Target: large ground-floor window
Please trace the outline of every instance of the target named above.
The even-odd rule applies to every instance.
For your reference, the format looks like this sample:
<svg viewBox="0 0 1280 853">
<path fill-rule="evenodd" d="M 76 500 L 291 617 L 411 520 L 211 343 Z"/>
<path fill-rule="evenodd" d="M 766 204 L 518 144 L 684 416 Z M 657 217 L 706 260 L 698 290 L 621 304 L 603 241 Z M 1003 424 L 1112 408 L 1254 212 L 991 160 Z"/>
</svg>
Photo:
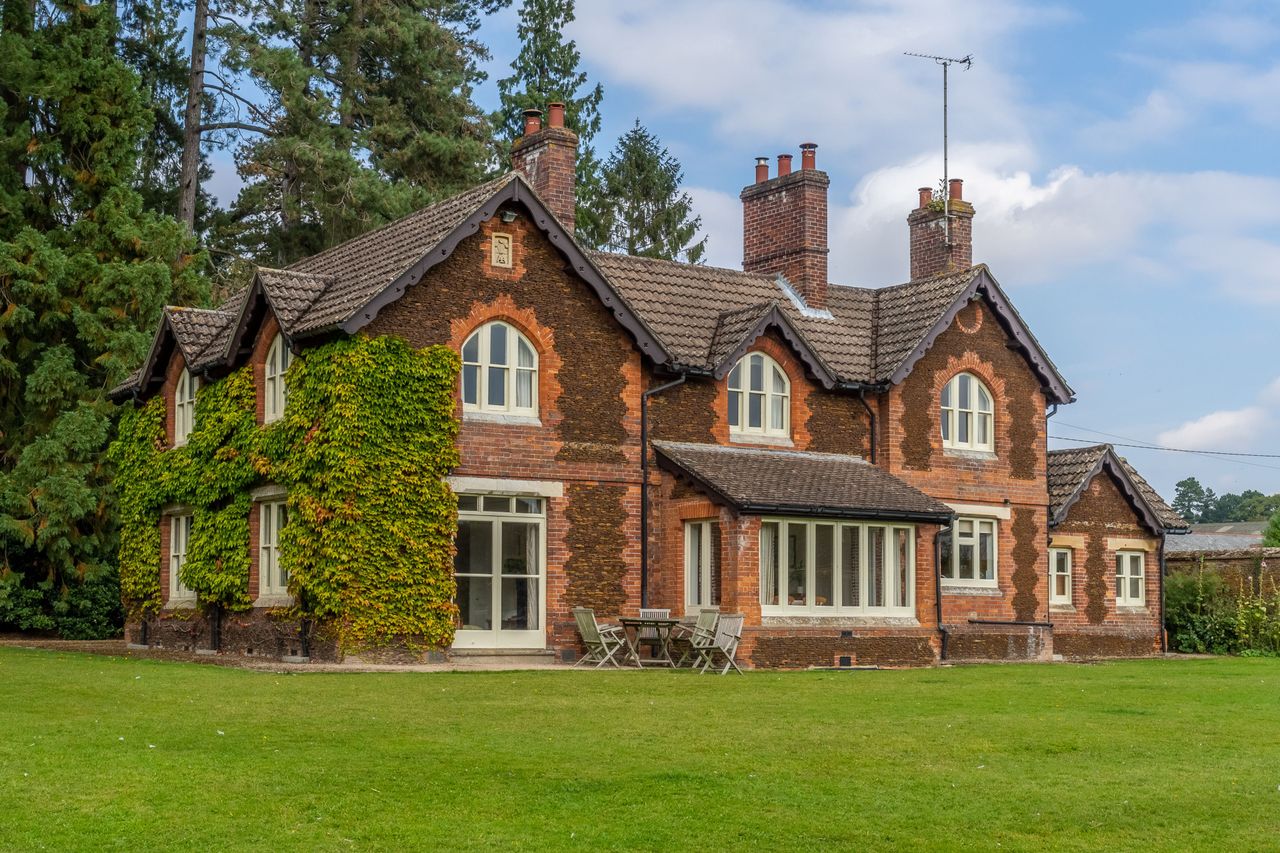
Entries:
<svg viewBox="0 0 1280 853">
<path fill-rule="evenodd" d="M 721 580 L 719 561 L 720 525 L 714 519 L 685 522 L 685 612 L 696 612 L 703 607 L 718 606 L 720 602 Z"/>
<path fill-rule="evenodd" d="M 525 639 L 539 645 L 543 642 L 545 524 L 544 501 L 536 497 L 461 494 L 459 498 L 459 514 L 455 568 L 460 625 L 455 645 L 492 645 L 507 641 L 518 645 Z"/>
<path fill-rule="evenodd" d="M 816 614 L 913 615 L 915 566 L 914 528 L 908 525 L 769 519 L 761 523 L 760 540 L 761 600 L 762 614 Z"/>
</svg>

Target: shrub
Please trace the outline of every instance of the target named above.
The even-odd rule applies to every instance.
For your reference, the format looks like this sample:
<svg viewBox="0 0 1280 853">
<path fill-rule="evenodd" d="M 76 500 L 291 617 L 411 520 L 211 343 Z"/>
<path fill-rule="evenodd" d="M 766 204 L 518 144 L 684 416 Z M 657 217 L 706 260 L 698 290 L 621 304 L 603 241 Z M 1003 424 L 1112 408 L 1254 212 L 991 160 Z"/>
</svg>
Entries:
<svg viewBox="0 0 1280 853">
<path fill-rule="evenodd" d="M 1195 574 L 1174 574 L 1165 579 L 1165 626 L 1169 633 L 1171 648 L 1175 651 L 1194 653 L 1262 655 L 1280 655 L 1280 590 L 1273 588 L 1264 591 L 1254 578 L 1247 579 L 1236 589 L 1230 589 L 1218 575 L 1204 572 L 1203 560 Z"/>
</svg>

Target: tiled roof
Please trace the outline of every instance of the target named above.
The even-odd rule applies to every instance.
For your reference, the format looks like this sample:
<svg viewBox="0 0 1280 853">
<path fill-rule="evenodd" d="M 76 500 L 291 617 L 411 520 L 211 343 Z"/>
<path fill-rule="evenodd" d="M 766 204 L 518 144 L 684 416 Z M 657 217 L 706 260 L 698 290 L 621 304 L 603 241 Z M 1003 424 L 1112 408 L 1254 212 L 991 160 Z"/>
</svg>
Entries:
<svg viewBox="0 0 1280 853">
<path fill-rule="evenodd" d="M 886 380 L 925 338 L 927 334 L 960 294 L 986 266 L 980 266 L 875 291 L 877 326 L 875 364 L 875 377 Z"/>
<path fill-rule="evenodd" d="M 939 521 L 951 518 L 952 509 L 857 456 L 670 442 L 653 442 L 662 464 L 697 483 L 741 511 L 760 513 Z"/>
<path fill-rule="evenodd" d="M 707 359 L 707 363 L 712 366 L 718 365 L 730 355 L 738 347 L 750 330 L 777 306 L 777 302 L 767 302 L 727 311 L 719 315 L 711 340 Z"/>
<path fill-rule="evenodd" d="M 1220 553 L 1262 548 L 1262 533 L 1220 534 L 1194 532 L 1169 538 L 1166 542 L 1166 551 L 1172 553 Z"/>
<path fill-rule="evenodd" d="M 306 317 L 309 309 L 327 289 L 334 286 L 336 282 L 332 276 L 315 275 L 291 270 L 283 270 L 260 267 L 257 274 L 261 283 L 282 327 L 291 334 Z"/>
<path fill-rule="evenodd" d="M 515 172 L 508 174 L 426 208 L 291 265 L 287 270 L 325 277 L 330 283 L 314 302 L 297 328 L 302 333 L 336 327 L 361 308 L 429 252 L 494 194 L 516 178 Z"/>
<path fill-rule="evenodd" d="M 1102 444 L 1091 446 L 1048 451 L 1048 485 L 1051 518 L 1057 518 L 1065 506 L 1096 470 L 1108 454 L 1116 461 L 1134 488 L 1150 508 L 1155 517 L 1166 530 L 1183 530 L 1189 525 L 1160 496 L 1126 459 L 1115 454 L 1111 444 Z"/>
<path fill-rule="evenodd" d="M 179 307 L 166 307 L 164 310 L 184 359 L 189 366 L 197 366 L 204 356 L 217 341 L 221 332 L 229 322 L 234 321 L 234 316 L 222 311 Z"/>
</svg>

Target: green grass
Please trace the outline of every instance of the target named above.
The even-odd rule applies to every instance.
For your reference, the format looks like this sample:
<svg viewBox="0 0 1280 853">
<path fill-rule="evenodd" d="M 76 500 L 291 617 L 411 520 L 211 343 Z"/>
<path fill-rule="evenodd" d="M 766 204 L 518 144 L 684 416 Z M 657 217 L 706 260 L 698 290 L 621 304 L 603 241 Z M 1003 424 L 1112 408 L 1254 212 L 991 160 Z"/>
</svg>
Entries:
<svg viewBox="0 0 1280 853">
<path fill-rule="evenodd" d="M 1277 849 L 1280 845 L 1280 659 L 1220 659 L 840 673 L 759 673 L 727 678 L 663 672 L 277 675 L 215 667 L 0 648 L 0 849 L 584 849 L 739 850 L 760 849 Z"/>
</svg>

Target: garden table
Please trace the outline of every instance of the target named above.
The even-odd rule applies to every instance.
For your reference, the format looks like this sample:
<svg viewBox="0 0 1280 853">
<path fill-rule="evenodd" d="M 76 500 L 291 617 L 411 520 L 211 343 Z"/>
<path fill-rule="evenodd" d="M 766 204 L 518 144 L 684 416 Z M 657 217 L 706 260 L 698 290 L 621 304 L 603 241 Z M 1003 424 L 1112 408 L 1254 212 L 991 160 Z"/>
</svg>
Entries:
<svg viewBox="0 0 1280 853">
<path fill-rule="evenodd" d="M 679 619 L 671 618 L 636 617 L 624 617 L 619 620 L 623 627 L 629 648 L 628 660 L 634 661 L 637 666 L 642 667 L 646 665 L 676 667 L 670 653 L 671 635 L 675 627 L 681 624 Z M 646 662 L 640 657 L 639 650 L 641 634 L 644 629 L 652 629 L 654 636 L 645 640 L 656 640 L 657 650 L 653 659 Z"/>
</svg>

